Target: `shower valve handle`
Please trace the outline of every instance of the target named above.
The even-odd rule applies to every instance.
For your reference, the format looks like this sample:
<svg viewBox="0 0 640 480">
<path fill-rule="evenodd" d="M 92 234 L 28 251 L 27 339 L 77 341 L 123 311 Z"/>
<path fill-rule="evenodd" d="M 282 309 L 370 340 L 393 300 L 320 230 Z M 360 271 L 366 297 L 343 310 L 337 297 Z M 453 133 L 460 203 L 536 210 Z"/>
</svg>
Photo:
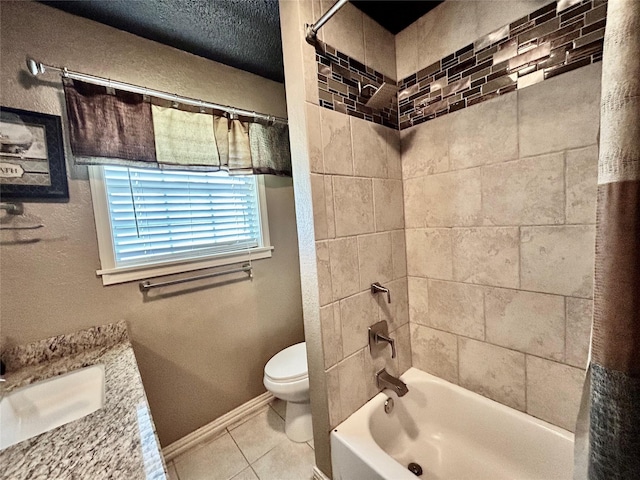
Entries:
<svg viewBox="0 0 640 480">
<path fill-rule="evenodd" d="M 395 339 L 390 337 L 388 331 L 388 325 L 386 321 L 382 320 L 370 326 L 368 330 L 369 344 L 370 352 L 373 354 L 379 351 L 385 347 L 384 343 L 391 345 L 392 354 L 392 358 L 396 358 L 397 355 Z"/>
<path fill-rule="evenodd" d="M 391 302 L 390 291 L 388 288 L 384 287 L 377 282 L 371 284 L 371 293 L 373 294 L 382 293 L 386 293 L 387 295 L 387 301 L 390 305 Z"/>
</svg>

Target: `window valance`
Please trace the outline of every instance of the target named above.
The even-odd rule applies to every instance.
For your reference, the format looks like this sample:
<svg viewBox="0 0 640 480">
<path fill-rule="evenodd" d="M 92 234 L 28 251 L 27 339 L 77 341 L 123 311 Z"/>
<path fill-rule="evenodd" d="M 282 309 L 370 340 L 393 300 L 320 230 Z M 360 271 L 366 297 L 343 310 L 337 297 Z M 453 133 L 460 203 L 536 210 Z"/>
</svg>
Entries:
<svg viewBox="0 0 640 480">
<path fill-rule="evenodd" d="M 226 113 L 212 109 L 180 105 L 161 99 L 65 78 L 64 89 L 70 129 L 71 146 L 76 164 L 93 165 L 119 165 L 171 169 L 213 171 L 225 170 L 232 174 L 268 174 L 291 176 L 290 148 L 287 125 L 257 121 L 242 117 L 229 118 Z"/>
</svg>

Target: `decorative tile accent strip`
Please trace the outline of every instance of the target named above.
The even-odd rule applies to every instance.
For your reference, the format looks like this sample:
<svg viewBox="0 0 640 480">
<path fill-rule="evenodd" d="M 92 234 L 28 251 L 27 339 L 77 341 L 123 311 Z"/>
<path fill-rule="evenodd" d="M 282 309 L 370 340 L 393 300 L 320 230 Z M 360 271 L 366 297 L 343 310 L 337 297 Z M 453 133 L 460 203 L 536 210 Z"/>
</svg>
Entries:
<svg viewBox="0 0 640 480">
<path fill-rule="evenodd" d="M 440 60 L 397 82 L 318 40 L 316 55 L 320 106 L 400 130 L 534 84 L 555 76 L 602 60 L 607 0 L 557 0 L 531 13 L 494 31 Z M 376 109 L 366 106 L 372 90 L 360 91 L 364 86 L 370 84 L 378 88 L 383 82 L 398 86 L 398 94 L 388 108 Z"/>
<path fill-rule="evenodd" d="M 606 17 L 607 0 L 559 0 L 551 3 L 522 18 L 487 35 L 431 65 L 400 81 L 398 94 L 399 128 L 403 129 L 539 82 L 574 69 L 602 60 L 603 42 Z"/>
<path fill-rule="evenodd" d="M 361 90 L 367 85 L 373 85 L 377 90 L 384 82 L 396 86 L 396 81 L 348 56 L 328 45 L 319 41 L 316 50 L 316 57 L 318 77 L 319 99 L 320 106 L 393 128 L 398 129 L 397 97 L 394 97 L 389 103 L 389 107 L 378 109 L 365 106 L 374 89 L 368 88 Z"/>
</svg>

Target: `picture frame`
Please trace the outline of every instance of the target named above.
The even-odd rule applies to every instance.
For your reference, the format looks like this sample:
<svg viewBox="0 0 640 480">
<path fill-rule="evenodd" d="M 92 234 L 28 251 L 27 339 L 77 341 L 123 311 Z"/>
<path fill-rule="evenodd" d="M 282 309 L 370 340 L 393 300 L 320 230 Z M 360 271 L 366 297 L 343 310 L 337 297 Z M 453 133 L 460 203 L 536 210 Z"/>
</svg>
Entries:
<svg viewBox="0 0 640 480">
<path fill-rule="evenodd" d="M 23 201 L 39 199 L 69 199 L 61 120 L 60 116 L 34 112 L 1 106 L 0 111 L 0 199 L 4 201 L 9 199 Z"/>
</svg>

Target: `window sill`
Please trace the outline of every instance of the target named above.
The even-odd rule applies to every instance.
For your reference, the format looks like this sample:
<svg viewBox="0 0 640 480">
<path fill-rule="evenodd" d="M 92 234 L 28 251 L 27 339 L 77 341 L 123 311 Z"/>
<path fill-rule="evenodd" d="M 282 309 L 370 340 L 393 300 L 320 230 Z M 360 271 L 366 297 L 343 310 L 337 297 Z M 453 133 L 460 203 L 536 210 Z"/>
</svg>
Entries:
<svg viewBox="0 0 640 480">
<path fill-rule="evenodd" d="M 156 277 L 176 274 L 239 263 L 268 258 L 272 257 L 272 252 L 274 247 L 266 247 L 256 248 L 248 252 L 226 254 L 187 261 L 182 260 L 174 262 L 169 262 L 156 265 L 146 265 L 134 267 L 118 268 L 102 270 L 98 270 L 96 274 L 102 277 L 102 281 L 104 286 L 152 278 Z"/>
</svg>

